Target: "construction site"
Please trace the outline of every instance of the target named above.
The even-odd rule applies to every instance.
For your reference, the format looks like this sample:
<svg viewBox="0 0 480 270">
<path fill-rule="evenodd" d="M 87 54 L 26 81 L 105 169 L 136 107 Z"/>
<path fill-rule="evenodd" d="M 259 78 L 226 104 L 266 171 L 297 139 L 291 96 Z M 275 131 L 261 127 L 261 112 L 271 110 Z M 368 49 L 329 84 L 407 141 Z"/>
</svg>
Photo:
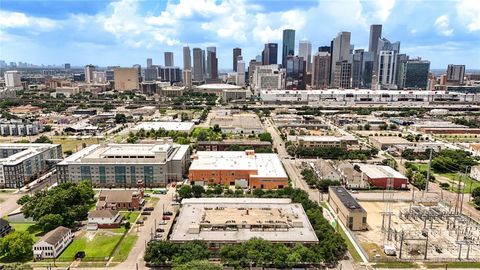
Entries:
<svg viewBox="0 0 480 270">
<path fill-rule="evenodd" d="M 407 200 L 395 198 L 395 193 L 386 191 L 381 201 L 359 201 L 360 205 L 367 211 L 368 219 L 368 230 L 356 232 L 354 234 L 362 247 L 364 252 L 371 261 L 396 260 L 430 261 L 432 262 L 461 260 L 466 261 L 475 261 L 480 259 L 480 223 L 462 212 L 462 195 L 455 203 L 447 205 L 435 196 L 426 197 L 420 196 Z"/>
</svg>

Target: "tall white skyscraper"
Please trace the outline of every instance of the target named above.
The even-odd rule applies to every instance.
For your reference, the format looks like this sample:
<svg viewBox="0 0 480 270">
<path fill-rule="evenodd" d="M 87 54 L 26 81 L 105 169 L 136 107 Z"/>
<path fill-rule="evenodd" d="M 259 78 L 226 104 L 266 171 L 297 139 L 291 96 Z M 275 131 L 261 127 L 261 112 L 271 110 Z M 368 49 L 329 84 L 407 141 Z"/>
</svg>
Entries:
<svg viewBox="0 0 480 270">
<path fill-rule="evenodd" d="M 90 64 L 91 65 L 86 65 L 84 69 L 85 78 L 85 82 L 90 83 L 92 83 L 93 77 L 93 71 L 95 71 L 95 66 Z"/>
<path fill-rule="evenodd" d="M 22 85 L 21 82 L 21 76 L 19 71 L 7 71 L 4 73 L 5 81 L 5 86 L 8 88 L 14 88 L 19 87 Z"/>
<path fill-rule="evenodd" d="M 192 62 L 191 56 L 191 52 L 189 46 L 184 46 L 183 49 L 183 66 L 184 70 L 191 70 L 192 66 L 191 60 Z"/>
<path fill-rule="evenodd" d="M 396 69 L 397 53 L 394 51 L 380 51 L 378 65 L 379 69 L 378 76 L 378 84 L 377 88 L 388 89 L 392 89 L 396 88 Z"/>
<path fill-rule="evenodd" d="M 337 68 L 341 67 L 341 65 L 337 64 L 337 62 L 341 62 L 349 59 L 350 47 L 351 49 L 350 41 L 351 33 L 349 32 L 340 32 L 337 36 L 332 42 L 333 47 L 332 50 L 332 54 L 331 69 L 330 80 L 333 84 L 335 76 L 335 73 L 338 72 Z"/>
<path fill-rule="evenodd" d="M 312 67 L 312 47 L 311 43 L 308 40 L 304 39 L 299 42 L 299 51 L 298 55 L 303 58 L 306 63 L 306 69 L 308 73 L 311 73 Z"/>
</svg>

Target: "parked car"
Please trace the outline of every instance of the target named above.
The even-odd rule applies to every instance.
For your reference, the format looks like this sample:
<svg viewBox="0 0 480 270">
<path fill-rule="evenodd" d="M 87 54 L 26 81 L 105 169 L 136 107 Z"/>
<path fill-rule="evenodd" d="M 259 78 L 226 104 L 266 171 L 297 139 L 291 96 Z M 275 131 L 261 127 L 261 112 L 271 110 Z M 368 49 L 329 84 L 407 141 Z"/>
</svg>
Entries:
<svg viewBox="0 0 480 270">
<path fill-rule="evenodd" d="M 136 221 L 136 225 L 137 224 L 143 225 L 144 223 L 145 222 L 141 219 L 139 219 Z"/>
<path fill-rule="evenodd" d="M 175 206 L 176 205 L 180 205 L 180 203 L 178 202 L 173 201 L 169 204 Z"/>
<path fill-rule="evenodd" d="M 159 225 L 165 225 L 168 223 L 164 220 L 161 220 L 159 223 Z"/>
<path fill-rule="evenodd" d="M 170 220 L 170 216 L 163 216 L 162 219 L 165 220 Z"/>
<path fill-rule="evenodd" d="M 142 210 L 147 211 L 153 211 L 154 209 L 154 207 L 144 207 L 144 209 Z"/>
<path fill-rule="evenodd" d="M 169 216 L 173 215 L 173 212 L 169 211 L 165 211 L 164 213 L 163 211 L 163 215 L 165 215 Z"/>
<path fill-rule="evenodd" d="M 141 211 L 141 215 L 151 215 L 151 212 L 147 211 L 143 211 L 142 213 Z"/>
<path fill-rule="evenodd" d="M 158 228 L 157 227 L 156 232 L 164 232 L 164 229 L 162 228 Z"/>
</svg>

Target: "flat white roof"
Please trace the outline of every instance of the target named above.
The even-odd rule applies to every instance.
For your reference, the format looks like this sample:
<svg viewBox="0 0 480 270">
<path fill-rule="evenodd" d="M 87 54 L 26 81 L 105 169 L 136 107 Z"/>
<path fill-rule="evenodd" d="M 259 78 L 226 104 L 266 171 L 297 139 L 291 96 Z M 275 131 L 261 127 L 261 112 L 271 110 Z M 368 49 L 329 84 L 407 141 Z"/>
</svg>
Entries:
<svg viewBox="0 0 480 270">
<path fill-rule="evenodd" d="M 178 219 L 173 229 L 170 240 L 176 242 L 185 242 L 195 240 L 201 240 L 209 242 L 233 243 L 246 241 L 254 237 L 262 238 L 268 241 L 287 243 L 317 243 L 318 239 L 300 203 L 291 203 L 291 199 L 242 198 L 199 198 L 197 199 L 183 199 L 182 206 Z M 237 220 L 225 222 L 225 224 L 234 224 L 239 225 L 243 222 L 250 219 L 258 219 L 259 224 L 268 225 L 265 221 L 270 217 L 274 219 L 282 214 L 293 217 L 291 221 L 296 224 L 283 230 L 256 230 L 253 228 L 239 228 L 235 230 L 228 230 L 205 228 L 200 228 L 207 211 L 209 211 L 207 216 L 217 221 L 226 220 L 221 216 L 231 212 L 238 213 L 245 211 L 244 215 Z M 267 213 L 263 218 L 255 215 L 259 213 Z M 249 210 L 253 213 L 248 217 Z M 192 228 L 197 230 L 194 232 L 191 231 Z M 271 215 L 267 214 L 271 211 Z"/>
<path fill-rule="evenodd" d="M 196 87 L 196 88 L 200 89 L 209 90 L 209 89 L 214 90 L 226 90 L 241 89 L 242 87 L 236 85 L 226 84 L 204 84 Z"/>
<path fill-rule="evenodd" d="M 360 170 L 364 173 L 370 178 L 391 178 L 404 179 L 408 179 L 404 175 L 390 167 L 390 166 L 377 165 L 365 164 L 359 164 L 360 168 Z"/>
<path fill-rule="evenodd" d="M 248 155 L 243 151 L 198 151 L 196 154 L 197 158 L 193 159 L 189 170 L 257 170 L 258 174 L 251 176 L 266 177 L 280 177 L 284 178 L 288 177 L 279 158 L 278 158 L 277 154 L 265 153 L 256 153 L 253 155 Z"/>
<path fill-rule="evenodd" d="M 168 121 L 164 122 L 143 122 L 132 129 L 136 131 L 143 129 L 146 131 L 154 130 L 163 129 L 167 131 L 177 131 L 190 132 L 192 131 L 195 124 L 194 122 L 181 122 Z"/>
<path fill-rule="evenodd" d="M 0 164 L 17 164 L 21 162 L 38 154 L 47 149 L 52 148 L 59 146 L 59 144 L 37 143 L 6 143 L 4 144 L 0 144 L 0 149 L 17 149 L 21 151 L 9 156 L 5 158 L 0 158 Z"/>
<path fill-rule="evenodd" d="M 300 140 L 314 142 L 339 142 L 346 138 L 342 137 L 328 136 L 289 136 L 291 135 L 287 136 L 287 140 L 290 141 Z"/>
<path fill-rule="evenodd" d="M 464 95 L 464 93 L 448 91 L 437 91 L 415 90 L 416 91 L 410 90 L 379 90 L 357 89 L 329 89 L 321 90 L 317 89 L 307 90 L 273 90 L 261 89 L 260 92 L 266 94 L 287 94 L 285 93 L 294 94 L 329 94 L 357 94 L 364 95 L 368 94 L 372 95 L 385 94 L 395 95 L 399 94 L 404 95 L 412 95 L 410 94 L 419 95 L 451 94 Z"/>
</svg>

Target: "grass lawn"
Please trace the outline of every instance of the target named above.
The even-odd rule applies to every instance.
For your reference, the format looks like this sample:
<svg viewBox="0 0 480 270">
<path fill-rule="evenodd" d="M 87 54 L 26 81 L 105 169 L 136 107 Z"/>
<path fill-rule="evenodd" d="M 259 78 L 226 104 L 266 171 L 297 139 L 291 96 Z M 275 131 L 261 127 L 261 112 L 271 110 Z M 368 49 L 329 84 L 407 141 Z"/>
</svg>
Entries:
<svg viewBox="0 0 480 270">
<path fill-rule="evenodd" d="M 416 263 L 410 262 L 398 262 L 392 261 L 394 262 L 387 262 L 377 263 L 373 266 L 376 268 L 419 268 L 419 267 Z"/>
<path fill-rule="evenodd" d="M 138 238 L 138 236 L 129 234 L 123 240 L 119 246 L 119 247 L 113 256 L 113 261 L 116 262 L 121 262 L 127 259 L 128 255 L 136 242 Z"/>
<path fill-rule="evenodd" d="M 447 268 L 469 268 L 480 269 L 480 262 L 449 262 L 447 263 L 424 263 L 424 267 L 425 266 L 428 268 L 445 268 L 447 265 Z"/>
<path fill-rule="evenodd" d="M 135 222 L 137 218 L 140 214 L 140 211 L 123 211 L 119 212 L 123 215 L 125 221 L 129 221 L 131 225 L 135 224 Z"/>
<path fill-rule="evenodd" d="M 84 142 L 87 146 L 90 145 L 98 143 L 98 140 L 95 138 L 77 138 L 79 139 L 64 137 L 53 137 L 52 139 L 54 144 L 61 144 L 62 148 L 62 151 L 71 151 L 75 152 L 81 149 L 83 144 Z"/>
<path fill-rule="evenodd" d="M 360 255 L 355 248 L 352 243 L 349 239 L 344 231 L 340 228 L 339 227 L 338 231 L 341 236 L 345 241 L 347 245 L 348 250 L 352 258 L 355 262 L 362 262 L 361 256 Z"/>
<path fill-rule="evenodd" d="M 428 164 L 426 163 L 412 163 L 412 166 L 415 170 L 420 171 L 427 171 L 428 169 Z"/>
<path fill-rule="evenodd" d="M 470 193 L 470 191 L 478 187 L 480 187 L 480 182 L 475 180 L 468 176 L 464 177 L 462 175 L 461 180 L 461 182 L 465 183 L 465 189 L 464 191 L 462 187 L 462 192 L 466 193 Z M 444 173 L 440 174 L 440 175 L 450 179 L 451 180 L 450 185 L 450 191 L 455 192 L 457 191 L 458 183 L 458 178 L 457 173 L 456 173 L 450 172 L 452 173 Z"/>
<path fill-rule="evenodd" d="M 60 255 L 59 260 L 73 260 L 75 254 L 79 251 L 85 251 L 85 257 L 83 260 L 87 261 L 98 260 L 110 256 L 115 246 L 121 238 L 121 235 L 119 234 L 112 235 L 100 232 L 97 232 L 93 238 L 94 239 L 89 240 L 85 233 L 81 236 L 75 238 L 71 244 L 66 248 L 64 252 Z"/>
<path fill-rule="evenodd" d="M 35 243 L 43 234 L 43 233 L 41 229 L 36 223 L 31 222 L 29 223 L 10 223 L 10 225 L 16 230 L 14 231 L 24 232 L 24 231 L 29 233 L 34 239 Z"/>
</svg>

